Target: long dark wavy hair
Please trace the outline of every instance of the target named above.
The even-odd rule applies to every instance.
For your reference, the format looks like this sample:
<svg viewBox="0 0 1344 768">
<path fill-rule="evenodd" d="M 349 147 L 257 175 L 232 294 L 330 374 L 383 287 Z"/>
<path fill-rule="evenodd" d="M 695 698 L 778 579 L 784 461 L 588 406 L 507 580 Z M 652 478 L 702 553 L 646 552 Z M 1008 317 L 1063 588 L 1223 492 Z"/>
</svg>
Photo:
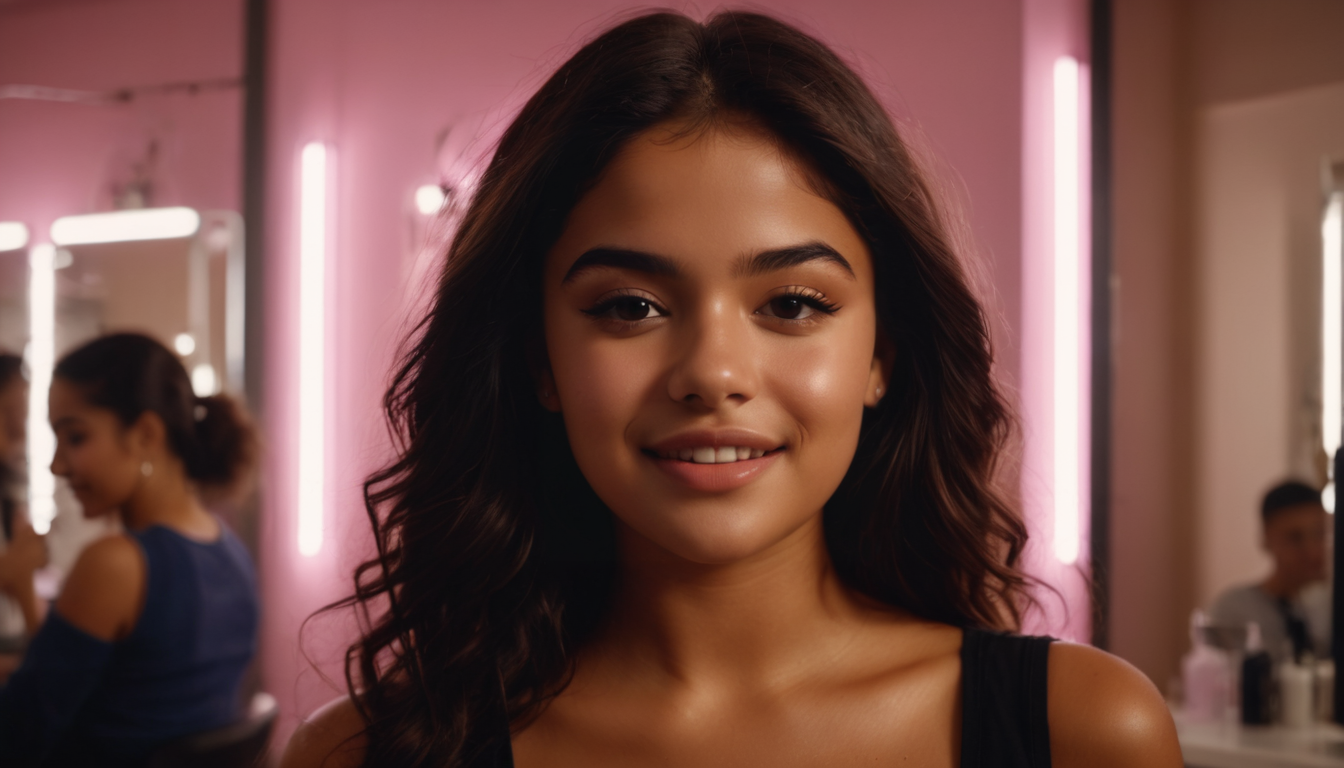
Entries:
<svg viewBox="0 0 1344 768">
<path fill-rule="evenodd" d="M 364 632 L 347 654 L 346 681 L 366 725 L 367 766 L 465 766 L 505 747 L 510 731 L 531 722 L 571 678 L 574 655 L 604 615 L 612 590 L 617 555 L 612 515 L 586 482 L 573 459 L 560 418 L 540 407 L 529 361 L 541 341 L 542 262 L 578 200 L 632 136 L 674 119 L 710 127 L 719 119 L 744 117 L 762 126 L 812 172 L 818 189 L 848 215 L 873 254 L 879 324 L 895 351 L 889 394 L 865 415 L 852 467 L 824 511 L 825 538 L 839 576 L 862 595 L 958 627 L 1016 628 L 1027 594 L 1018 562 L 1027 534 L 996 481 L 998 461 L 1014 422 L 991 376 L 992 354 L 985 312 L 972 291 L 931 187 L 881 105 L 858 76 L 821 42 L 773 18 L 753 13 L 723 12 L 701 23 L 675 13 L 652 13 L 623 22 L 585 45 L 540 88 L 505 132 L 452 241 L 431 311 L 417 326 L 384 400 L 398 456 L 364 484 L 378 555 L 356 569 L 354 594 L 334 607 L 356 607 Z"/>
</svg>

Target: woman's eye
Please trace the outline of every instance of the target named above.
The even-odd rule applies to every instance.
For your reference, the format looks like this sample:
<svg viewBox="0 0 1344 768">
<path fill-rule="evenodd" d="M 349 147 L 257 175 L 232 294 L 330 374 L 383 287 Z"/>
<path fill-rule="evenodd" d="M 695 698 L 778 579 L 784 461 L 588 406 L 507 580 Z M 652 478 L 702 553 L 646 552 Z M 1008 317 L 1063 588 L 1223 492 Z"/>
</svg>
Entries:
<svg viewBox="0 0 1344 768">
<path fill-rule="evenodd" d="M 833 304 L 820 295 L 815 296 L 798 293 L 786 293 L 773 298 L 757 311 L 764 315 L 780 319 L 794 321 L 811 319 L 818 313 L 830 315 L 839 309 L 838 305 Z"/>
<path fill-rule="evenodd" d="M 783 319 L 803 319 L 811 315 L 813 310 L 800 296 L 787 295 L 774 298 L 765 306 L 770 309 L 769 315 Z"/>
<path fill-rule="evenodd" d="M 624 321 L 635 321 L 658 315 L 657 311 L 649 301 L 636 297 L 626 297 L 616 301 L 612 308 L 615 316 Z"/>
<path fill-rule="evenodd" d="M 666 312 L 649 300 L 639 296 L 621 296 L 601 303 L 586 313 L 595 317 L 619 320 L 623 322 L 636 322 L 657 317 L 665 316 Z"/>
</svg>

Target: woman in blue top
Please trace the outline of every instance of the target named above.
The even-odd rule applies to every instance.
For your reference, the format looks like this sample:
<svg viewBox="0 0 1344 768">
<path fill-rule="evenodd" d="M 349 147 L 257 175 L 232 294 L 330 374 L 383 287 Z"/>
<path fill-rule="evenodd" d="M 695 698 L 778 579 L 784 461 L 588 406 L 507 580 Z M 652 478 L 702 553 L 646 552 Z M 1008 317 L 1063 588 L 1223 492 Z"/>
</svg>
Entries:
<svg viewBox="0 0 1344 768">
<path fill-rule="evenodd" d="M 256 648 L 258 609 L 254 569 L 244 546 L 206 508 L 204 501 L 236 489 L 251 473 L 256 454 L 256 435 L 241 408 L 225 396 L 196 397 L 182 363 L 159 342 L 135 333 L 101 337 L 64 357 L 54 370 L 48 412 L 57 440 L 51 471 L 67 480 L 88 517 L 115 515 L 126 532 L 94 542 L 80 555 L 45 621 L 32 590 L 32 571 L 43 560 L 41 539 L 24 526 L 0 563 L 0 587 L 23 605 L 34 636 L 22 664 L 0 692 L 0 753 L 6 765 L 135 765 L 144 762 L 157 746 L 183 735 L 226 725 L 239 715 L 240 684 Z"/>
</svg>

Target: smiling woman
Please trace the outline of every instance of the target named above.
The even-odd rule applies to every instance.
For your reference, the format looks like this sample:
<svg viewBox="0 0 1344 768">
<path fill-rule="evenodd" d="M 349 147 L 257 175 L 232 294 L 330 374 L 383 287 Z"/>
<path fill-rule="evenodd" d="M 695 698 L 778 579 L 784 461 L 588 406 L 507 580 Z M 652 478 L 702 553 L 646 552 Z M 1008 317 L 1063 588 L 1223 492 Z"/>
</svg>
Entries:
<svg viewBox="0 0 1344 768">
<path fill-rule="evenodd" d="M 402 444 L 398 460 L 365 484 L 379 555 L 358 569 L 351 599 L 371 619 L 347 669 L 351 695 L 318 712 L 290 742 L 284 765 L 533 766 L 666 765 L 1179 766 L 1171 719 L 1149 683 L 1125 664 L 1090 648 L 1010 635 L 1027 601 L 1018 562 L 1025 530 L 995 482 L 1011 419 L 992 378 L 988 329 L 931 192 L 886 115 L 857 76 L 816 40 L 761 14 L 721 13 L 702 24 L 675 14 L 650 14 L 619 25 L 582 49 L 541 88 L 506 132 L 453 241 L 437 297 L 387 395 L 388 414 Z"/>
</svg>

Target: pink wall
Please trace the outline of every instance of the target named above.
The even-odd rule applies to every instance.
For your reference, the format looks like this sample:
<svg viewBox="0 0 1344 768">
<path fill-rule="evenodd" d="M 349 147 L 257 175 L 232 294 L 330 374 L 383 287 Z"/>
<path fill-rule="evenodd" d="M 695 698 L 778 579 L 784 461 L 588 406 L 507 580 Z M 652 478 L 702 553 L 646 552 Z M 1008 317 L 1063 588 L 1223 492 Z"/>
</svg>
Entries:
<svg viewBox="0 0 1344 768">
<path fill-rule="evenodd" d="M 26 222 L 34 242 L 46 241 L 49 225 L 58 216 L 109 209 L 111 185 L 124 182 L 152 139 L 160 142 L 157 204 L 233 210 L 240 209 L 241 143 L 240 90 L 142 96 L 129 104 L 91 105 L 0 98 L 0 219 Z M 25 84 L 90 91 L 242 77 L 242 9 L 238 0 L 190 4 L 166 0 L 120 0 L 114 3 L 47 3 L 0 7 L 0 85 Z"/>
</svg>

